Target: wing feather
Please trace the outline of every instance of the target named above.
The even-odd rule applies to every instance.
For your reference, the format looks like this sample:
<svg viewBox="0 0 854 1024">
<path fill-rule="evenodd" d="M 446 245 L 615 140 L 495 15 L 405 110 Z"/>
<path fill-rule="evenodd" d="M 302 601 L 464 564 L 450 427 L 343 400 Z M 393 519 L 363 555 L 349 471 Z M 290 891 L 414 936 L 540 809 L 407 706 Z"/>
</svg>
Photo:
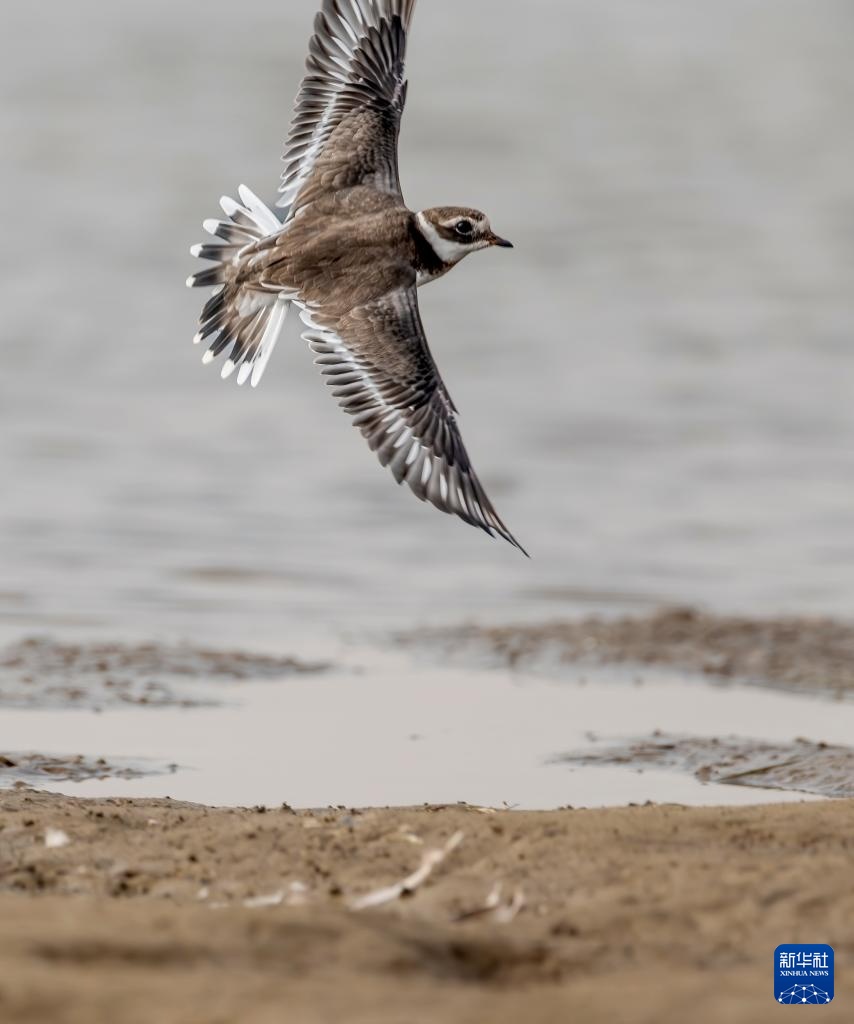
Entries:
<svg viewBox="0 0 854 1024">
<path fill-rule="evenodd" d="M 404 76 L 406 41 L 416 0 L 325 0 L 317 16 L 306 65 L 307 71 L 296 100 L 294 116 L 283 156 L 284 164 L 278 206 L 289 207 L 288 219 L 325 189 L 367 184 L 386 192 L 400 195 L 397 155 L 397 138 L 406 95 Z"/>
<path fill-rule="evenodd" d="M 390 469 L 398 483 L 407 485 L 416 497 L 485 531 L 490 536 L 498 535 L 527 554 L 497 514 L 473 469 L 457 425 L 456 411 L 430 353 L 419 314 L 416 288 L 410 285 L 339 317 L 325 317 L 321 309 L 304 310 L 303 318 L 310 329 L 304 333 L 332 393 L 362 433 L 382 465 Z"/>
</svg>

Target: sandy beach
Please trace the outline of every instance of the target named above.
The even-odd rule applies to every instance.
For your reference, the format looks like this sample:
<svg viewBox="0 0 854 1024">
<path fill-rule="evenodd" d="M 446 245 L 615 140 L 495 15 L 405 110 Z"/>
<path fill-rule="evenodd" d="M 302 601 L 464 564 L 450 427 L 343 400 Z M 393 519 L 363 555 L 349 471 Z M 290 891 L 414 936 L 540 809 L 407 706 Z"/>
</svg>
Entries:
<svg viewBox="0 0 854 1024">
<path fill-rule="evenodd" d="M 0 794 L 0 1016 L 6 1024 L 202 1024 L 347 1021 L 374 1024 L 556 1022 L 698 1024 L 756 1024 L 780 1017 L 772 992 L 772 952 L 780 941 L 828 941 L 843 964 L 854 951 L 854 899 L 849 878 L 854 836 L 854 801 L 729 809 L 662 806 L 536 813 L 489 811 L 468 807 L 306 811 L 208 808 L 165 801 L 79 800 L 21 789 Z M 367 895 L 402 880 L 418 868 L 427 851 L 443 848 L 454 835 L 459 843 L 414 892 L 371 909 L 352 909 Z M 851 1019 L 845 973 L 825 1018 Z M 496 909 L 488 909 L 490 893 L 501 883 Z"/>
<path fill-rule="evenodd" d="M 684 609 L 645 616 L 422 633 L 414 643 L 450 665 L 488 656 L 483 672 L 432 669 L 423 679 L 428 704 L 413 706 L 420 655 L 410 642 L 385 694 L 399 691 L 401 703 L 384 707 L 381 731 L 365 732 L 381 661 L 365 672 L 286 656 L 156 644 L 67 644 L 32 638 L 0 651 L 0 702 L 10 720 L 72 728 L 77 750 L 86 722 L 111 746 L 65 756 L 52 746 L 20 752 L 14 727 L 0 752 L 0 991 L 3 1024 L 338 1024 L 470 1024 L 580 1020 L 588 1024 L 762 1023 L 776 1018 L 771 969 L 774 947 L 788 941 L 830 942 L 841 965 L 854 948 L 854 893 L 850 885 L 854 808 L 852 792 L 854 749 L 825 742 L 832 715 L 844 728 L 851 626 L 830 620 L 734 619 Z M 144 783 L 170 794 L 198 778 L 219 793 L 215 762 L 255 793 L 252 760 L 262 761 L 283 792 L 304 793 L 307 746 L 285 761 L 286 724 L 316 700 L 323 713 L 307 730 L 339 793 L 360 772 L 373 793 L 394 793 L 394 763 L 464 797 L 479 772 L 500 772 L 485 704 L 519 728 L 530 708 L 536 741 L 522 753 L 542 765 L 522 789 L 528 802 L 548 779 L 555 795 L 574 781 L 587 806 L 538 811 L 465 804 L 296 810 L 287 803 L 216 807 L 169 798 L 79 797 L 108 785 L 125 795 Z M 632 682 L 632 673 L 670 672 L 666 702 L 685 701 L 694 732 L 683 736 L 654 732 L 612 744 L 593 736 L 577 752 L 548 750 L 570 726 L 543 731 L 566 697 L 592 721 L 595 706 L 662 704 L 659 690 Z M 701 701 L 735 709 L 758 698 L 795 716 L 772 742 L 754 738 L 762 722 L 730 723 L 731 733 L 717 737 L 701 719 Z M 685 793 L 690 801 L 743 806 L 686 806 L 667 797 L 605 808 L 630 776 L 643 794 Z M 152 721 L 176 726 L 161 762 L 134 755 Z M 460 713 L 463 686 L 472 693 L 476 717 L 462 722 L 462 759 L 455 761 L 447 721 Z M 358 725 L 347 749 L 334 723 L 346 715 L 349 691 Z M 843 972 L 829 1019 L 850 1019 Z M 594 667 L 629 673 L 590 686 L 577 680 Z M 279 702 L 272 732 L 260 728 L 270 698 Z M 130 724 L 121 745 L 113 734 L 123 715 Z M 406 738 L 412 712 L 424 736 Z M 500 703 L 501 685 L 516 694 L 513 705 Z M 183 750 L 193 733 L 197 764 Z M 400 733 L 406 747 L 382 747 Z M 820 728 L 811 741 L 793 732 Z M 673 790 L 686 777 L 695 788 Z"/>
</svg>

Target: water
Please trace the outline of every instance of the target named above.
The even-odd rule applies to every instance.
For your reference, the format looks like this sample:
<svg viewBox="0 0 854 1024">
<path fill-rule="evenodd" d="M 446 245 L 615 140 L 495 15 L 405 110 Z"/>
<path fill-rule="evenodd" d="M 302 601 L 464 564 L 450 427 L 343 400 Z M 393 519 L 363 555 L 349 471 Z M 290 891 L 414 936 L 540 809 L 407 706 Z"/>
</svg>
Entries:
<svg viewBox="0 0 854 1024">
<path fill-rule="evenodd" d="M 616 805 L 649 800 L 690 804 L 750 804 L 808 799 L 803 793 L 702 783 L 689 774 L 628 765 L 575 767 L 553 761 L 567 752 L 596 751 L 615 737 L 650 735 L 654 730 L 707 737 L 742 735 L 787 744 L 796 736 L 845 745 L 854 733 L 854 706 L 744 687 L 720 689 L 649 675 L 643 686 L 632 685 L 614 671 L 594 673 L 586 685 L 515 676 L 510 673 L 413 668 L 405 657 L 368 651 L 360 655 L 370 668 L 363 676 L 349 672 L 239 685 L 224 706 L 215 708 L 106 710 L 102 713 L 19 710 L 3 712 L 9 732 L 19 752 L 49 744 L 51 750 L 90 757 L 147 759 L 156 768 L 177 759 L 178 772 L 138 778 L 49 783 L 51 789 L 83 796 L 165 796 L 209 804 L 321 806 L 409 805 L 465 800 L 476 805 L 533 808 Z M 222 699 L 222 683 L 210 695 Z"/>
<path fill-rule="evenodd" d="M 257 393 L 221 382 L 190 343 L 201 297 L 182 288 L 202 219 L 215 215 L 217 196 L 244 181 L 270 200 L 316 1 L 129 4 L 47 2 L 9 7 L 0 39 L 0 179 L 4 192 L 0 340 L 0 641 L 41 633 L 231 644 L 297 653 L 382 635 L 390 628 L 461 620 L 520 620 L 677 600 L 748 612 L 854 612 L 852 329 L 854 325 L 854 137 L 849 129 L 854 93 L 854 15 L 848 0 L 535 0 L 523 7 L 484 0 L 420 3 L 410 53 L 411 88 L 400 157 L 406 198 L 413 208 L 455 201 L 481 206 L 517 249 L 478 255 L 422 294 L 422 309 L 435 355 L 462 414 L 463 435 L 499 511 L 534 556 L 531 562 L 398 490 L 327 394 L 295 329 L 286 335 Z"/>
</svg>

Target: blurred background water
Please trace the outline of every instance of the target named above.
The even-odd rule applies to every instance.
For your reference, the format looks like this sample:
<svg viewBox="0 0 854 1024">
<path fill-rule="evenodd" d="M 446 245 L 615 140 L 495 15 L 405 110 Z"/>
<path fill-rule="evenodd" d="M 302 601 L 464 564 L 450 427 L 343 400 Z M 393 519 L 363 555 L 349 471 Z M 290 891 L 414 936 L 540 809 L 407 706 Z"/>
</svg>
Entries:
<svg viewBox="0 0 854 1024">
<path fill-rule="evenodd" d="M 854 9 L 849 0 L 535 0 L 522 4 L 420 0 L 409 56 L 410 94 L 400 153 L 406 200 L 415 208 L 451 202 L 480 206 L 518 248 L 476 256 L 420 296 L 434 354 L 459 407 L 469 451 L 500 512 L 534 557 L 531 561 L 398 490 L 327 394 L 293 323 L 257 392 L 221 382 L 191 343 L 202 294 L 183 289 L 202 221 L 243 180 L 271 202 L 316 1 L 46 2 L 8 7 L 0 39 L 0 170 L 4 199 L 0 253 L 0 630 L 4 635 L 75 627 L 95 632 L 290 645 L 297 638 L 464 618 L 515 620 L 681 600 L 733 611 L 854 613 L 854 279 Z"/>
</svg>

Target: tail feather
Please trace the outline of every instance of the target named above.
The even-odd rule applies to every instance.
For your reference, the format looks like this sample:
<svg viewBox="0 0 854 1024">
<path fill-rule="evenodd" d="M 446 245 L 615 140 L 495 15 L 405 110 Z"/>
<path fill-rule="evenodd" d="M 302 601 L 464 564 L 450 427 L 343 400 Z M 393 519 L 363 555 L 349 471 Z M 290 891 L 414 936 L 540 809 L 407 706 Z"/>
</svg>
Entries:
<svg viewBox="0 0 854 1024">
<path fill-rule="evenodd" d="M 220 264 L 218 266 L 200 271 L 191 276 L 187 280 L 187 287 L 204 287 L 223 283 L 227 280 L 229 267 L 225 264 Z"/>
<path fill-rule="evenodd" d="M 282 225 L 278 217 L 245 185 L 239 185 L 238 194 L 254 224 L 266 229 L 266 234 L 271 234 L 280 230 Z"/>
<path fill-rule="evenodd" d="M 251 385 L 256 388 L 262 377 L 277 342 L 288 311 L 288 304 L 282 300 L 276 306 L 266 326 L 264 335 L 261 341 L 259 349 L 253 358 L 253 366 L 251 374 Z"/>
<path fill-rule="evenodd" d="M 258 385 L 280 334 L 290 302 L 283 294 L 247 284 L 244 275 L 238 284 L 238 274 L 250 248 L 266 237 L 281 230 L 282 225 L 277 216 L 244 185 L 239 188 L 240 203 L 225 196 L 219 202 L 227 220 L 205 220 L 203 226 L 205 231 L 219 241 L 194 245 L 190 251 L 192 256 L 211 262 L 212 266 L 199 271 L 188 278 L 187 287 L 216 287 L 203 308 L 194 344 L 211 339 L 203 358 L 203 363 L 210 363 L 231 346 L 231 351 L 221 371 L 224 380 L 238 370 L 237 380 L 240 386 L 250 379 L 253 387 Z"/>
<path fill-rule="evenodd" d="M 203 222 L 203 229 L 208 233 L 214 236 L 219 237 L 228 242 L 234 242 L 243 245 L 254 240 L 258 235 L 230 221 L 225 222 L 214 219 L 208 219 Z"/>
</svg>

